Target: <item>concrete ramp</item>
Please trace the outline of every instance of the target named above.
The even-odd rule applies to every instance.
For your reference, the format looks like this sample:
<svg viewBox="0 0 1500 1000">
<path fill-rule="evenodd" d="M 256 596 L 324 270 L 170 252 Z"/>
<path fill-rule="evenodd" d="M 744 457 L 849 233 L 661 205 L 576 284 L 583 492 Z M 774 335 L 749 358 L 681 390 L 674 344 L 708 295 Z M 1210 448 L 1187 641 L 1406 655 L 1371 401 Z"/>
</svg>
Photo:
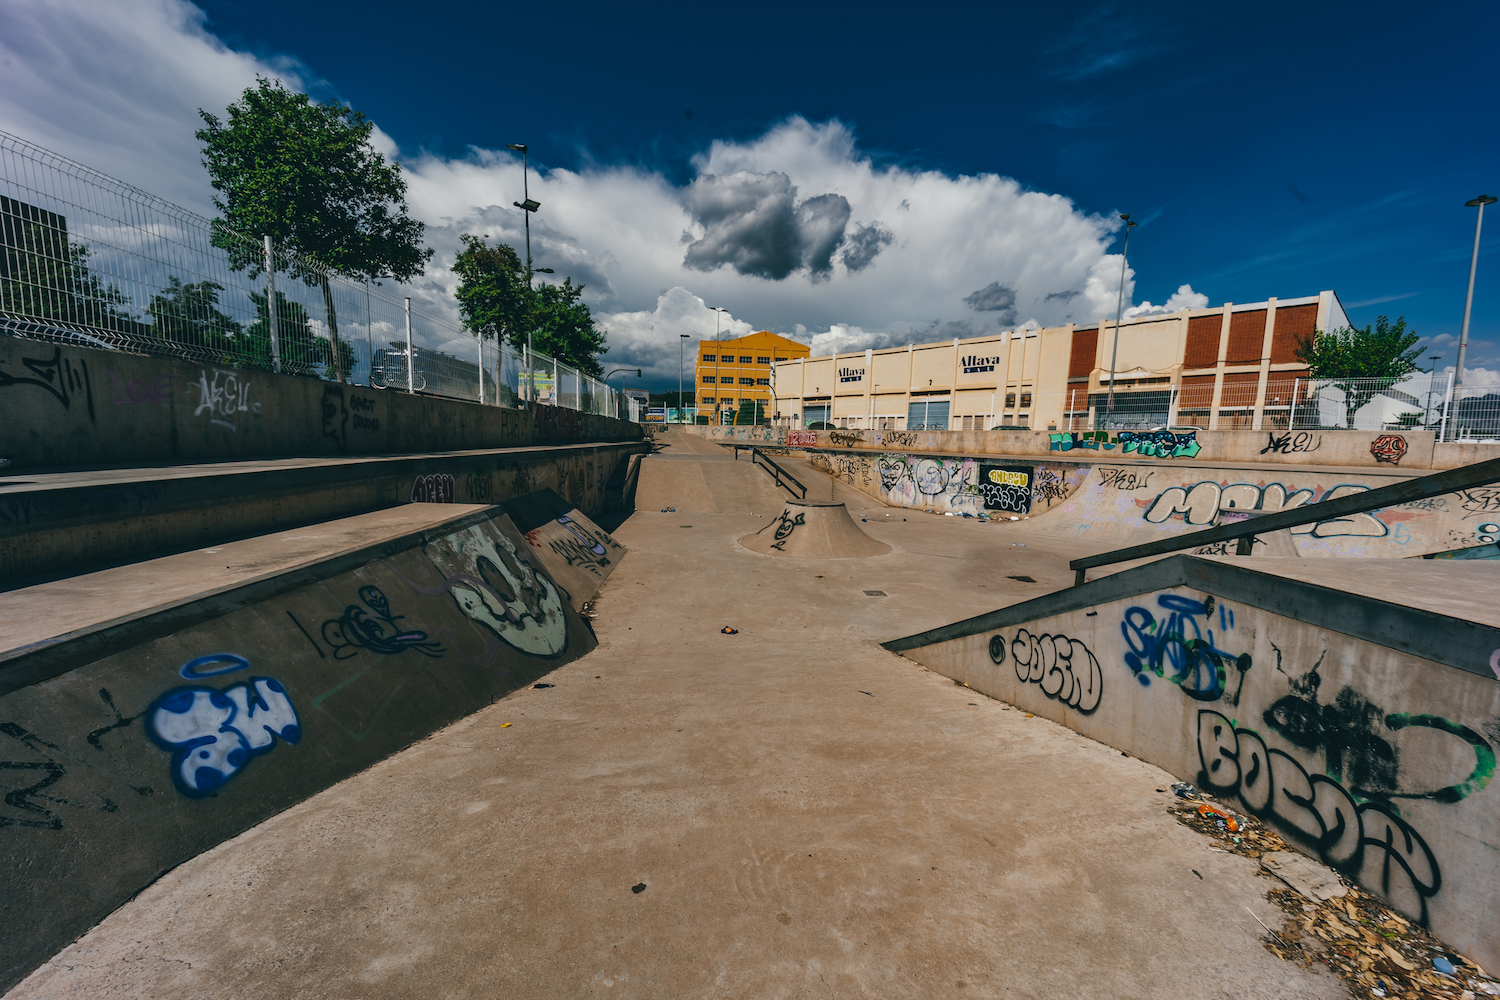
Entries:
<svg viewBox="0 0 1500 1000">
<path fill-rule="evenodd" d="M 531 547 L 532 558 L 541 564 L 547 574 L 565 593 L 575 610 L 581 610 L 584 604 L 592 601 L 628 550 L 577 508 L 549 489 L 536 492 L 501 505 Z"/>
<path fill-rule="evenodd" d="M 1494 783 L 1500 719 L 1500 565 L 1486 561 L 1269 558 L 1243 559 L 1178 555 L 938 629 L 884 643 L 888 648 L 981 691 L 1155 764 L 1273 825 L 1309 854 L 1344 873 L 1491 969 L 1500 964 L 1500 855 L 1500 784 Z"/>
<path fill-rule="evenodd" d="M 740 538 L 739 543 L 750 550 L 768 555 L 798 558 L 860 558 L 886 554 L 892 547 L 867 535 L 851 517 L 843 502 L 816 500 L 787 500 L 780 515 L 759 531 Z"/>
<path fill-rule="evenodd" d="M 578 593 L 584 593 L 588 570 L 546 541 L 572 539 L 597 554 L 554 515 L 534 546 L 501 507 L 490 507 L 309 562 L 0 653 L 0 924 L 9 929 L 0 970 L 0 987 L 7 988 L 171 868 L 593 649 L 597 641 L 545 565 L 560 556 Z M 87 581 L 106 589 L 117 579 L 109 571 L 48 586 L 73 601 L 88 602 Z M 240 565 L 250 541 L 208 550 L 202 557 Z M 614 559 L 621 553 L 571 509 L 566 515 Z M 556 496 L 536 499 L 536 512 L 555 514 Z M 150 563 L 118 570 L 149 577 Z"/>
</svg>

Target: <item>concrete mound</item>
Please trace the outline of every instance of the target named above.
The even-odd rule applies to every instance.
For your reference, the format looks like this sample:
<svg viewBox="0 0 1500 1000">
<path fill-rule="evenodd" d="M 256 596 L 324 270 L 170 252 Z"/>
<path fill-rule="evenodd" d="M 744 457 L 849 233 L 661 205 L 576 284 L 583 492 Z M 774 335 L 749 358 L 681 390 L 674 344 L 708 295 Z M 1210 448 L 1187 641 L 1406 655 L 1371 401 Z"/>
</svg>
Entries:
<svg viewBox="0 0 1500 1000">
<path fill-rule="evenodd" d="M 769 555 L 781 555 L 800 558 L 861 558 L 884 554 L 892 550 L 890 546 L 867 535 L 852 518 L 842 502 L 814 500 L 786 500 L 783 512 L 759 531 L 739 539 L 740 544 L 753 551 Z"/>
</svg>

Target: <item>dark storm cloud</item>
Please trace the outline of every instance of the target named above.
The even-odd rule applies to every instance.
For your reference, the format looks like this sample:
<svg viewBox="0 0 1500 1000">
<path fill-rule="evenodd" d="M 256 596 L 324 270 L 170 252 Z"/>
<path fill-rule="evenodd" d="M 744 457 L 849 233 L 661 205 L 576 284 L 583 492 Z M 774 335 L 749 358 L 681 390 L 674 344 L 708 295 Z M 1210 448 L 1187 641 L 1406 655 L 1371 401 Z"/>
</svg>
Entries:
<svg viewBox="0 0 1500 1000">
<path fill-rule="evenodd" d="M 844 241 L 846 228 L 852 210 L 847 199 L 838 194 L 824 194 L 804 201 L 796 210 L 796 221 L 802 244 L 803 259 L 814 280 L 826 279 L 832 271 L 833 254 Z"/>
<path fill-rule="evenodd" d="M 979 312 L 998 312 L 995 321 L 1001 325 L 1008 325 L 1014 322 L 1016 315 L 1015 306 L 1016 294 L 1014 288 L 995 281 L 967 296 L 962 300 L 969 308 Z"/>
<path fill-rule="evenodd" d="M 741 274 L 781 281 L 797 270 L 806 269 L 815 282 L 831 275 L 834 254 L 843 243 L 851 211 L 848 199 L 836 194 L 823 194 L 796 204 L 797 189 L 786 174 L 778 172 L 760 174 L 741 171 L 726 175 L 700 175 L 683 191 L 683 204 L 705 231 L 703 237 L 689 245 L 683 262 L 687 267 L 706 272 L 727 265 Z"/>
<path fill-rule="evenodd" d="M 856 225 L 852 231 L 846 235 L 841 259 L 849 272 L 857 272 L 870 265 L 885 246 L 889 245 L 893 240 L 893 233 L 877 222 L 868 226 Z"/>
<path fill-rule="evenodd" d="M 1079 290 L 1068 290 L 1067 291 L 1053 292 L 1047 294 L 1044 298 L 1045 301 L 1050 302 L 1056 301 L 1063 302 L 1068 302 L 1082 294 Z"/>
</svg>

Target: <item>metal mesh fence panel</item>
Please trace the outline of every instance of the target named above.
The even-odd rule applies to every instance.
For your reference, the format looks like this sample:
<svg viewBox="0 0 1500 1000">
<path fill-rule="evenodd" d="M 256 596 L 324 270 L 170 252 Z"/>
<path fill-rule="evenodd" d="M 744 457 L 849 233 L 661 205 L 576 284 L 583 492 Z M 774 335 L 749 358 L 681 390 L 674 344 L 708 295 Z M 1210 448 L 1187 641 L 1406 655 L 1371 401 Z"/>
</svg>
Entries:
<svg viewBox="0 0 1500 1000">
<path fill-rule="evenodd" d="M 0 333 L 85 347 L 180 358 L 206 364 L 256 369 L 507 406 L 536 401 L 625 417 L 620 396 L 607 386 L 539 354 L 528 360 L 510 347 L 480 341 L 462 327 L 413 307 L 381 282 L 344 276 L 293 250 L 235 231 L 137 188 L 9 134 L 0 132 Z M 568 372 L 567 390 L 538 374 Z"/>
</svg>

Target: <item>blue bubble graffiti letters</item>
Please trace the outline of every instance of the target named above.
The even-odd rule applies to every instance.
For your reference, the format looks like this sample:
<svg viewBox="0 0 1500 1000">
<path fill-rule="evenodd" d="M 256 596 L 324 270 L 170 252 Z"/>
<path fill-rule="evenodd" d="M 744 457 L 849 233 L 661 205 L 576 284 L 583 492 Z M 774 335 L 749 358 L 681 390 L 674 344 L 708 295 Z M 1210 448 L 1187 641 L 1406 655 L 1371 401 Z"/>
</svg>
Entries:
<svg viewBox="0 0 1500 1000">
<path fill-rule="evenodd" d="M 244 769 L 254 757 L 270 752 L 279 739 L 293 745 L 301 739 L 300 721 L 284 686 L 273 678 L 254 677 L 221 690 L 196 685 L 174 688 L 156 699 L 146 712 L 145 732 L 162 749 L 172 753 L 171 776 L 179 792 L 193 799 L 210 795 Z"/>
<path fill-rule="evenodd" d="M 1153 675 L 1175 684 L 1188 696 L 1198 701 L 1214 701 L 1226 696 L 1231 667 L 1238 673 L 1235 690 L 1227 698 L 1228 704 L 1237 705 L 1246 674 L 1251 669 L 1252 659 L 1249 653 L 1236 654 L 1217 648 L 1212 627 L 1214 602 L 1211 597 L 1205 601 L 1168 593 L 1157 596 L 1157 606 L 1169 614 L 1159 620 L 1146 607 L 1134 606 L 1127 609 L 1120 625 L 1129 651 L 1124 656 L 1125 663 L 1142 685 L 1149 685 Z M 1221 633 L 1232 629 L 1232 620 L 1221 605 Z"/>
<path fill-rule="evenodd" d="M 1202 451 L 1202 444 L 1197 440 L 1196 431 L 1178 432 L 1161 430 L 1157 431 L 1120 431 L 1112 436 L 1106 431 L 1065 432 L 1049 434 L 1049 450 L 1068 451 L 1076 449 L 1097 450 L 1114 450 L 1117 446 L 1125 453 L 1135 453 L 1149 457 L 1178 457 L 1195 458 Z"/>
</svg>

